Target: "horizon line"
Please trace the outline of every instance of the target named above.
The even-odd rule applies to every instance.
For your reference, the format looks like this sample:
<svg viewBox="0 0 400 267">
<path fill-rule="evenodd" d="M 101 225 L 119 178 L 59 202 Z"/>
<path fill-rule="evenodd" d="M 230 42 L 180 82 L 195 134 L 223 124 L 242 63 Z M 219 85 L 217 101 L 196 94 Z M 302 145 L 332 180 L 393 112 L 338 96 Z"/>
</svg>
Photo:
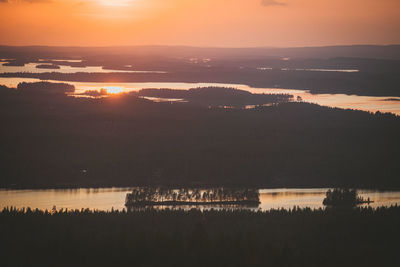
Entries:
<svg viewBox="0 0 400 267">
<path fill-rule="evenodd" d="M 239 47 L 221 46 L 206 46 L 184 45 L 161 45 L 157 44 L 141 45 L 115 45 L 95 46 L 65 45 L 14 45 L 0 44 L 0 47 L 30 48 L 44 48 L 48 47 L 55 48 L 120 48 L 143 47 L 156 47 L 175 48 L 179 47 L 186 48 L 214 49 L 284 49 L 307 48 L 318 48 L 341 47 L 358 47 L 362 46 L 366 47 L 368 46 L 383 47 L 400 46 L 400 43 L 394 43 L 390 44 L 348 44 L 332 45 L 298 46 L 243 46 Z"/>
</svg>

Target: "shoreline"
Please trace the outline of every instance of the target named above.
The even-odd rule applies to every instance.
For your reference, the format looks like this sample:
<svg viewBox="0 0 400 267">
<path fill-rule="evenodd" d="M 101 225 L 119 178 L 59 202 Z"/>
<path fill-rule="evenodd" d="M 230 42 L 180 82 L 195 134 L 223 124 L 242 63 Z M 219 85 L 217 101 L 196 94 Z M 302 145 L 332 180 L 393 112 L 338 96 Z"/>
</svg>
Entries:
<svg viewBox="0 0 400 267">
<path fill-rule="evenodd" d="M 129 204 L 126 203 L 125 206 L 128 208 L 138 207 L 157 206 L 193 206 L 226 205 L 232 205 L 249 206 L 253 206 L 253 205 L 257 207 L 262 202 L 258 201 L 244 200 L 242 201 L 219 201 L 199 202 L 195 202 L 191 201 L 187 202 L 179 201 L 175 201 L 147 202 L 141 202 Z"/>
<path fill-rule="evenodd" d="M 278 185 L 274 186 L 258 185 L 260 186 L 252 185 L 245 185 L 247 184 L 240 185 L 218 184 L 184 184 L 178 185 L 170 184 L 172 185 L 152 184 L 135 184 L 131 185 L 76 185 L 70 186 L 66 185 L 58 186 L 10 186 L 0 187 L 0 191 L 11 191 L 16 190 L 20 191 L 25 190 L 68 190 L 91 189 L 125 189 L 130 192 L 132 188 L 143 187 L 160 187 L 172 189 L 183 188 L 212 188 L 216 187 L 231 188 L 245 188 L 262 190 L 275 189 L 322 189 L 327 190 L 333 188 L 346 188 L 360 190 L 390 191 L 396 191 L 400 190 L 400 187 L 396 186 L 384 187 L 374 187 L 362 186 L 358 187 L 346 186 L 329 185 L 319 186 L 298 186 L 294 185 L 292 186 Z"/>
</svg>

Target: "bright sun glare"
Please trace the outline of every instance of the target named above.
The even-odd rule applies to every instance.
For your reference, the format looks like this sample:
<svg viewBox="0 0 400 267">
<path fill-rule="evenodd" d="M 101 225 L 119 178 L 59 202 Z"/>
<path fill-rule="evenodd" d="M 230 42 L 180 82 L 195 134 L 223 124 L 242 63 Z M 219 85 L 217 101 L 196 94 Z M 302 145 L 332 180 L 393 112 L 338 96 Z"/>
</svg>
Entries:
<svg viewBox="0 0 400 267">
<path fill-rule="evenodd" d="M 121 87 L 112 86 L 108 86 L 108 87 L 103 88 L 107 90 L 107 93 L 112 94 L 118 94 L 123 92 L 123 88 Z"/>
</svg>

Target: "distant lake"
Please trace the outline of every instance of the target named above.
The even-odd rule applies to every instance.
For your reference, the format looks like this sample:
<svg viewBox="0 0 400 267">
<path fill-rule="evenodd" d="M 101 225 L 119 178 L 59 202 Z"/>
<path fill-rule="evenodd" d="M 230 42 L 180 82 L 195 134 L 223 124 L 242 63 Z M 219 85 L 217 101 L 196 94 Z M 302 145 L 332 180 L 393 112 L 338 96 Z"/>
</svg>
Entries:
<svg viewBox="0 0 400 267">
<path fill-rule="evenodd" d="M 337 72 L 350 73 L 359 72 L 359 70 L 357 69 L 332 69 L 314 68 L 310 68 L 306 69 L 302 68 L 282 68 L 279 70 L 286 71 L 304 71 L 323 72 Z M 269 67 L 260 67 L 256 69 L 258 70 L 265 71 L 273 70 L 273 68 Z"/>
<path fill-rule="evenodd" d="M 76 86 L 76 94 L 82 93 L 88 90 L 98 90 L 109 87 L 118 88 L 120 92 L 129 92 L 136 91 L 147 88 L 164 88 L 182 90 L 187 90 L 192 88 L 213 86 L 216 87 L 231 87 L 247 91 L 256 94 L 292 94 L 296 100 L 298 96 L 305 102 L 315 103 L 324 106 L 348 109 L 354 109 L 372 112 L 380 111 L 381 112 L 390 112 L 400 116 L 400 97 L 390 97 L 392 96 L 381 97 L 363 96 L 339 94 L 312 94 L 305 90 L 274 88 L 256 88 L 241 84 L 206 83 L 185 83 L 163 82 L 120 83 L 108 83 L 86 82 L 65 82 Z M 27 78 L 6 78 L 0 77 L 0 84 L 15 88 L 21 82 L 36 82 L 40 81 L 39 79 Z M 60 81 L 48 80 L 52 82 L 60 83 Z M 152 99 L 161 102 L 163 99 Z"/>
<path fill-rule="evenodd" d="M 37 68 L 37 66 L 42 65 L 52 65 L 47 63 L 42 62 L 36 63 L 28 63 L 23 66 L 4 66 L 5 62 L 0 62 L 0 73 L 17 73 L 21 72 L 38 73 L 46 73 L 50 72 L 65 73 L 77 73 L 81 72 L 86 73 L 166 73 L 162 71 L 151 71 L 129 70 L 120 70 L 106 69 L 101 66 L 74 67 L 65 65 L 57 65 L 57 63 L 62 61 L 65 62 L 75 62 L 77 61 L 66 60 L 68 61 L 58 60 L 52 60 L 52 64 L 59 66 L 59 69 Z"/>
<path fill-rule="evenodd" d="M 126 194 L 131 192 L 132 188 L 101 188 L 97 189 L 58 189 L 36 190 L 0 190 L 0 209 L 9 206 L 13 206 L 18 208 L 27 207 L 51 210 L 54 205 L 57 208 L 80 209 L 85 208 L 103 210 L 111 210 L 112 208 L 120 210 L 124 208 Z M 260 204 L 258 208 L 262 210 L 266 210 L 282 208 L 292 208 L 296 206 L 303 208 L 308 207 L 313 208 L 323 208 L 322 202 L 328 189 L 313 188 L 307 189 L 287 189 L 282 188 L 278 189 L 260 189 Z M 370 198 L 373 202 L 369 205 L 372 207 L 400 205 L 400 191 L 386 191 L 364 190 L 358 190 L 359 195 L 364 198 Z M 368 206 L 367 203 L 361 206 Z"/>
<path fill-rule="evenodd" d="M 239 84 L 207 83 L 152 82 L 132 83 L 104 83 L 82 82 L 66 82 L 75 85 L 77 94 L 82 93 L 87 90 L 98 90 L 109 87 L 118 88 L 117 92 L 127 92 L 136 91 L 146 88 L 165 88 L 183 90 L 199 87 L 215 86 L 224 87 L 231 87 L 251 92 L 257 94 L 271 94 L 282 93 L 294 95 L 295 100 L 300 97 L 302 101 L 319 104 L 319 105 L 346 109 L 354 109 L 372 112 L 389 112 L 400 115 L 400 97 L 394 97 L 390 96 L 382 97 L 361 96 L 340 94 L 312 94 L 305 90 L 286 89 L 274 88 L 254 88 L 247 85 Z M 130 66 L 122 66 L 127 70 L 119 70 L 105 69 L 101 66 L 74 67 L 61 64 L 76 63 L 81 63 L 81 60 L 61 59 L 41 59 L 35 63 L 28 63 L 23 66 L 3 66 L 11 59 L 0 59 L 0 73 L 15 73 L 20 72 L 43 73 L 51 72 L 64 73 L 76 73 L 80 72 L 89 73 L 166 73 L 163 71 L 152 71 L 130 70 Z M 24 78 L 0 78 L 0 85 L 4 85 L 16 88 L 19 82 L 36 82 L 40 79 Z M 352 69 L 292 69 L 295 70 L 309 71 L 346 72 L 357 72 L 360 70 Z M 42 64 L 59 66 L 59 69 L 36 68 Z M 165 101 L 162 99 L 151 99 L 154 101 L 160 102 Z M 271 68 L 257 68 L 260 70 L 268 70 Z M 62 82 L 60 81 L 54 81 L 50 80 L 50 82 Z M 285 70 L 293 70 L 291 69 L 282 69 Z M 252 109 L 252 106 L 247 107 Z"/>
</svg>

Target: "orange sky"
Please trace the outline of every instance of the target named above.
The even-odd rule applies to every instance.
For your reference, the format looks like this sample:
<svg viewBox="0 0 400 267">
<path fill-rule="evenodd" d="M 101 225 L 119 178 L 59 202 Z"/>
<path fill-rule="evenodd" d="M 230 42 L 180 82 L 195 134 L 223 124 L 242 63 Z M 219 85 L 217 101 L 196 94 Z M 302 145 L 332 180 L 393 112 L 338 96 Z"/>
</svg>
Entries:
<svg viewBox="0 0 400 267">
<path fill-rule="evenodd" d="M 400 0 L 7 0 L 0 0 L 0 44 L 13 45 L 58 45 L 67 46 L 153 45 L 227 46 L 231 47 L 252 46 L 309 46 L 351 44 L 389 44 L 400 43 Z"/>
</svg>

